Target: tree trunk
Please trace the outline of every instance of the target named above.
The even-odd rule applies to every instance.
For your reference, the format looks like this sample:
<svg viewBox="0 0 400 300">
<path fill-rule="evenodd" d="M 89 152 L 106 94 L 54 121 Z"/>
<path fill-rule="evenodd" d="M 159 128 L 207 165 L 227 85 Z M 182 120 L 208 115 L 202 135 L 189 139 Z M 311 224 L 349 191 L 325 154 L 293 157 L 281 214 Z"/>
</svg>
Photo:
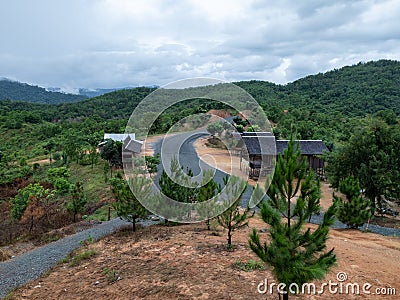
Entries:
<svg viewBox="0 0 400 300">
<path fill-rule="evenodd" d="M 136 222 L 134 218 L 132 221 L 132 231 L 135 232 L 136 230 Z"/>
<path fill-rule="evenodd" d="M 291 204 L 290 202 L 290 198 L 287 199 L 288 203 L 287 213 L 288 223 L 288 227 L 290 230 L 291 223 L 290 204 Z"/>
<path fill-rule="evenodd" d="M 232 244 L 232 239 L 231 241 L 232 236 L 231 231 L 231 226 L 228 226 L 228 246 L 229 248 Z"/>
<path fill-rule="evenodd" d="M 30 226 L 29 231 L 30 235 L 33 229 L 34 219 L 33 214 L 32 216 L 31 214 L 30 222 Z M 32 211 L 31 213 L 32 214 Z"/>
</svg>

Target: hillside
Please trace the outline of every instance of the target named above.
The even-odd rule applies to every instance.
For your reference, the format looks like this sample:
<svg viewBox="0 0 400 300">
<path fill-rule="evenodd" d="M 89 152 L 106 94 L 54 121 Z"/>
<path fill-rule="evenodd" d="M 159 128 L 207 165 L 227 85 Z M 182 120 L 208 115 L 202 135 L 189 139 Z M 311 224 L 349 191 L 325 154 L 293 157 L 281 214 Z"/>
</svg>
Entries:
<svg viewBox="0 0 400 300">
<path fill-rule="evenodd" d="M 80 101 L 88 97 L 83 95 L 78 95 L 55 92 L 48 91 L 44 88 L 14 81 L 4 79 L 0 81 L 0 101 L 6 99 L 10 100 L 14 100 L 25 101 L 34 103 L 51 104 L 74 102 Z"/>
<path fill-rule="evenodd" d="M 340 113 L 349 117 L 363 117 L 367 114 L 374 114 L 381 110 L 393 110 L 396 114 L 400 114 L 400 96 L 398 89 L 400 82 L 400 62 L 384 60 L 374 62 L 362 63 L 323 73 L 308 76 L 286 85 L 280 85 L 263 81 L 243 81 L 234 83 L 250 93 L 271 116 L 275 114 L 277 109 L 304 109 L 316 113 Z M 82 100 L 83 96 L 48 92 L 42 88 L 9 81 L 0 81 L 0 99 L 22 100 L 37 103 L 46 103 L 57 104 L 46 109 L 42 106 L 19 104 L 14 102 L 0 103 L 0 108 L 6 106 L 8 110 L 18 110 L 41 111 L 45 115 L 50 114 L 57 119 L 76 118 L 91 116 L 97 116 L 103 118 L 127 118 L 137 103 L 155 89 L 146 87 L 119 90 L 76 103 L 61 103 Z"/>
<path fill-rule="evenodd" d="M 345 67 L 327 72 L 308 76 L 285 85 L 276 85 L 268 82 L 256 81 L 238 82 L 237 84 L 251 94 L 258 101 L 263 105 L 280 106 L 287 108 L 291 108 L 299 107 L 317 112 L 333 112 L 337 111 L 351 117 L 357 116 L 361 117 L 367 114 L 373 114 L 379 111 L 388 109 L 393 110 L 396 114 L 400 114 L 400 95 L 399 91 L 400 81 L 400 62 L 388 60 L 379 60 Z"/>
<path fill-rule="evenodd" d="M 194 224 L 168 227 L 160 225 L 144 228 L 135 233 L 130 233 L 126 229 L 80 249 L 43 276 L 10 293 L 7 299 L 161 299 L 278 299 L 275 287 L 273 295 L 259 293 L 256 287 L 267 279 L 269 284 L 276 283 L 271 267 L 264 266 L 256 255 L 249 249 L 248 241 L 251 228 L 265 229 L 260 233 L 262 241 L 269 239 L 264 224 L 257 216 L 250 220 L 249 227 L 245 227 L 234 233 L 234 251 L 225 250 L 226 233 L 219 228 L 207 232 L 204 224 Z M 300 295 L 289 299 L 397 299 L 398 295 L 373 296 L 363 293 L 361 288 L 364 283 L 372 284 L 370 292 L 374 293 L 377 288 L 398 292 L 400 277 L 396 263 L 400 253 L 400 240 L 396 238 L 379 236 L 375 234 L 350 230 L 331 230 L 327 249 L 334 247 L 338 258 L 338 265 L 329 272 L 324 280 L 314 282 L 318 291 L 322 291 L 322 283 L 326 284 L 330 281 L 339 285 L 337 274 L 344 271 L 348 277 L 346 283 L 359 283 L 361 295 L 342 292 L 330 293 L 326 285 L 323 295 Z M 314 230 L 315 225 L 308 225 Z"/>
<path fill-rule="evenodd" d="M 345 67 L 326 72 L 308 76 L 284 85 L 279 85 L 264 81 L 243 81 L 234 83 L 247 91 L 264 107 L 268 110 L 268 107 L 301 108 L 319 112 L 337 111 L 351 117 L 357 116 L 361 117 L 367 114 L 373 114 L 381 110 L 393 110 L 396 114 L 400 114 L 400 96 L 399 92 L 400 78 L 400 61 L 380 60 Z M 129 116 L 127 109 L 124 105 L 131 100 L 135 102 L 139 101 L 156 88 L 142 87 L 114 91 L 96 97 L 92 100 L 74 104 L 66 104 L 66 103 L 84 100 L 87 96 L 67 94 L 56 92 L 48 92 L 44 88 L 7 80 L 0 80 L 0 101 L 5 99 L 25 101 L 35 103 L 58 104 L 65 103 L 57 107 L 68 113 L 76 112 L 78 105 L 83 116 L 94 113 L 102 117 L 108 117 L 103 112 L 112 109 L 113 117 L 120 116 Z M 28 110 L 43 110 L 42 106 L 29 106 Z M 19 104 L 15 104 L 17 110 L 24 109 Z M 101 90 L 102 94 L 108 90 Z M 11 109 L 15 106 L 11 104 Z"/>
</svg>

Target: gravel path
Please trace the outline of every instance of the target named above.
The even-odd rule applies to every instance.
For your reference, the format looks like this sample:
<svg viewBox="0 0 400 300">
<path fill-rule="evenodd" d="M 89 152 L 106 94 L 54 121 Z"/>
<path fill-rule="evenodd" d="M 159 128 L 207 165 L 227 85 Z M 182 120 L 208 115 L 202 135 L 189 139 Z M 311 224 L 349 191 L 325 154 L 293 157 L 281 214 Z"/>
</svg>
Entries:
<svg viewBox="0 0 400 300">
<path fill-rule="evenodd" d="M 365 224 L 358 229 L 363 231 L 367 230 L 371 232 L 386 236 L 393 236 L 400 237 L 400 229 L 394 228 L 385 227 L 373 224 Z M 321 215 L 313 215 L 311 219 L 311 223 L 316 224 L 320 224 L 322 221 L 324 213 L 319 214 Z M 336 219 L 336 221 L 332 228 L 340 229 L 347 228 L 347 226 L 343 223 Z"/>
<path fill-rule="evenodd" d="M 85 240 L 90 236 L 95 240 L 113 233 L 123 225 L 130 224 L 118 218 L 99 224 L 94 227 L 77 233 L 28 252 L 4 262 L 0 263 L 0 298 L 4 298 L 8 292 L 17 287 L 25 284 L 37 278 L 50 269 L 74 250 L 81 246 L 80 242 Z M 145 226 L 157 223 L 157 222 L 147 220 L 139 223 Z"/>
</svg>

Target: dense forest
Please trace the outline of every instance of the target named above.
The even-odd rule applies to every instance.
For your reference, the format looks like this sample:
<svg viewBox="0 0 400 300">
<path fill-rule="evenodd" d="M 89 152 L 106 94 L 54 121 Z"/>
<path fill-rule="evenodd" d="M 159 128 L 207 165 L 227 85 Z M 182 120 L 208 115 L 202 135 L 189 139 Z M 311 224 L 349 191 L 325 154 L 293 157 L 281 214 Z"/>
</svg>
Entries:
<svg viewBox="0 0 400 300">
<path fill-rule="evenodd" d="M 3 210 L 9 210 L 8 200 L 16 195 L 18 190 L 32 183 L 40 183 L 50 189 L 58 185 L 60 191 L 64 189 L 74 191 L 77 196 L 83 189 L 89 198 L 86 213 L 92 213 L 102 206 L 97 200 L 112 197 L 106 183 L 109 169 L 95 150 L 105 132 L 122 133 L 132 112 L 139 102 L 156 89 L 147 87 L 120 90 L 89 99 L 84 99 L 60 93 L 51 93 L 39 88 L 7 81 L 0 82 L 0 108 L 0 200 L 3 211 L 3 223 L 8 217 Z M 265 111 L 273 126 L 273 132 L 279 138 L 288 138 L 293 131 L 298 139 L 322 139 L 332 152 L 330 156 L 332 168 L 330 172 L 333 184 L 337 186 L 341 178 L 350 175 L 357 175 L 351 169 L 354 164 L 360 163 L 360 183 L 365 185 L 372 175 L 379 179 L 379 186 L 373 186 L 369 191 L 375 198 L 383 195 L 394 198 L 395 194 L 387 192 L 394 189 L 399 180 L 387 176 L 383 179 L 371 171 L 379 169 L 381 173 L 390 171 L 392 158 L 398 154 L 400 136 L 398 121 L 400 110 L 400 62 L 385 60 L 363 63 L 303 78 L 284 86 L 262 81 L 245 81 L 235 83 L 253 96 Z M 194 99 L 181 102 L 168 109 L 156 120 L 151 129 L 152 134 L 165 132 L 174 124 L 186 116 L 206 112 L 212 109 L 227 109 L 225 105 L 202 99 Z M 357 146 L 367 157 L 377 154 L 385 164 L 367 166 L 371 161 L 363 162 L 351 154 Z M 61 201 L 74 198 L 71 194 L 61 192 L 54 196 Z M 385 140 L 378 132 L 392 133 Z M 376 147 L 376 153 L 371 152 L 369 145 Z M 69 172 L 60 172 L 61 167 L 67 167 Z M 396 167 L 394 175 L 400 174 Z M 70 190 L 68 183 L 74 186 Z M 47 164 L 39 163 L 49 160 Z"/>
<path fill-rule="evenodd" d="M 78 95 L 56 92 L 48 91 L 44 88 L 6 79 L 2 79 L 4 80 L 0 80 L 0 101 L 8 99 L 9 100 L 17 100 L 30 102 L 34 103 L 53 104 L 71 102 L 75 102 L 80 101 L 88 97 L 84 95 Z"/>
</svg>

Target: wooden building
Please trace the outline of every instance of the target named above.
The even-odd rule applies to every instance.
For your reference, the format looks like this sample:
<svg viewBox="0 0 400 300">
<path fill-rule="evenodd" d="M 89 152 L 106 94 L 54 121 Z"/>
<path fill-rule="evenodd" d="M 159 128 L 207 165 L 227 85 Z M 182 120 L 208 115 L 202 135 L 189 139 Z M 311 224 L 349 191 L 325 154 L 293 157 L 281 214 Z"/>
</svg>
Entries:
<svg viewBox="0 0 400 300">
<path fill-rule="evenodd" d="M 240 165 L 240 169 L 249 174 L 249 178 L 257 178 L 261 175 L 264 176 L 272 172 L 274 161 L 279 153 L 283 155 L 288 145 L 289 140 L 276 140 L 274 136 L 270 133 L 247 133 L 243 135 L 239 145 L 241 144 Z M 307 163 L 307 167 L 314 170 L 316 174 L 323 178 L 325 178 L 324 161 L 321 157 L 322 153 L 330 151 L 328 149 L 322 140 L 296 140 L 295 142 L 299 144 L 302 156 L 306 158 Z"/>
<path fill-rule="evenodd" d="M 100 150 L 107 142 L 109 140 L 117 141 L 122 143 L 122 161 L 124 168 L 132 167 L 133 156 L 140 154 L 142 150 L 143 142 L 135 139 L 135 133 L 126 134 L 106 133 L 105 132 L 103 140 L 98 146 Z"/>
</svg>

